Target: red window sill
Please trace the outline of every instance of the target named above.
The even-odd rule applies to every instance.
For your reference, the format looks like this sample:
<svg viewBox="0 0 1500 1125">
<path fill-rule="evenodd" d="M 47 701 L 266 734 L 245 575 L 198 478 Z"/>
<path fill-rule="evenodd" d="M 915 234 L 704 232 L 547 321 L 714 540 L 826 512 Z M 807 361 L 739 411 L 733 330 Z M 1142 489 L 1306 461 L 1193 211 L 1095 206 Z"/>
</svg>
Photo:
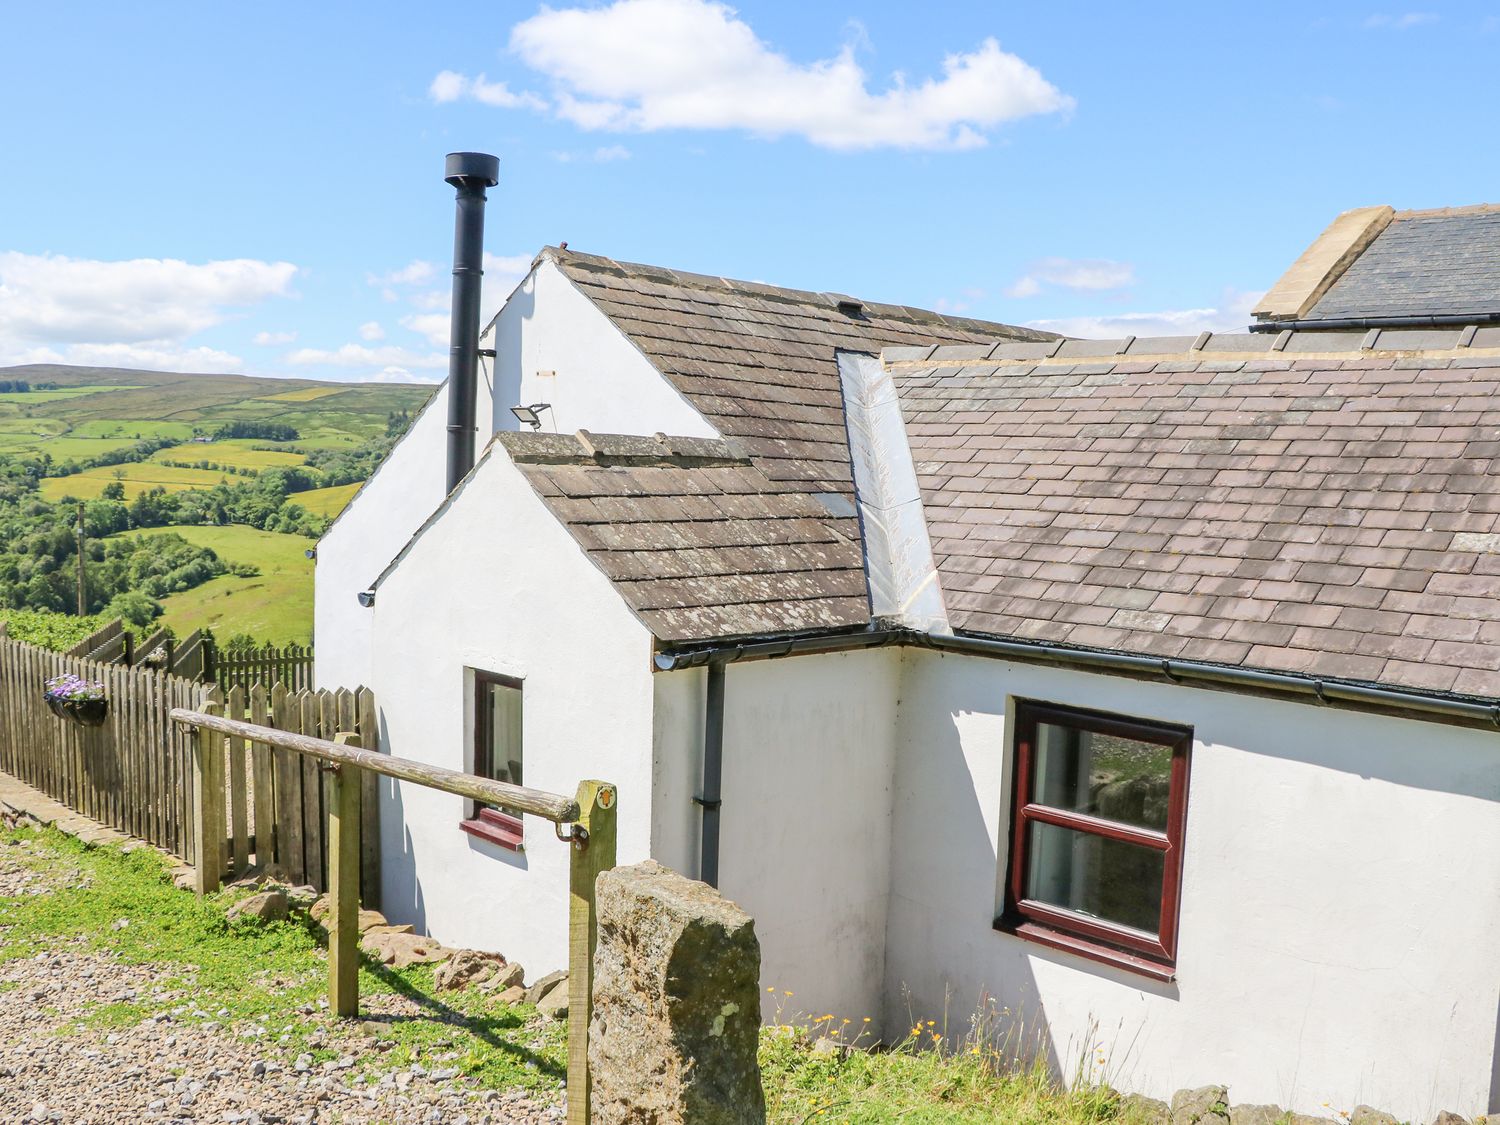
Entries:
<svg viewBox="0 0 1500 1125">
<path fill-rule="evenodd" d="M 480 809 L 477 817 L 460 822 L 460 827 L 470 835 L 513 851 L 522 851 L 524 839 L 522 822 L 518 819 L 490 809 Z"/>
<path fill-rule="evenodd" d="M 1002 918 L 995 921 L 994 928 L 998 931 L 1032 942 L 1142 975 L 1161 982 L 1175 982 L 1175 965 L 1153 961 L 1135 954 L 1129 953 L 1078 935 L 1051 928 L 1032 921 Z"/>
</svg>

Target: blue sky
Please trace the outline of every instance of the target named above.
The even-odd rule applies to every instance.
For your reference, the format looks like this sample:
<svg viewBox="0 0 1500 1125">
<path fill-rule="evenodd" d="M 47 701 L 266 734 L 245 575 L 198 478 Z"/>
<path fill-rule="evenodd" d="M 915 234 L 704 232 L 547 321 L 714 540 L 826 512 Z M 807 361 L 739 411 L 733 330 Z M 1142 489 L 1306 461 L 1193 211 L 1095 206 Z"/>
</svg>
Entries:
<svg viewBox="0 0 1500 1125">
<path fill-rule="evenodd" d="M 503 177 L 489 204 L 490 305 L 496 305 L 533 254 L 548 242 L 626 259 L 1095 334 L 1244 326 L 1249 305 L 1339 210 L 1378 202 L 1419 208 L 1500 200 L 1500 153 L 1489 140 L 1499 83 L 1500 6 L 1194 5 L 748 2 L 731 7 L 699 0 L 469 4 L 7 4 L 0 87 L 0 361 L 46 360 L 348 379 L 434 379 L 443 375 L 452 191 L 440 180 L 444 152 L 468 147 L 498 154 Z"/>
</svg>

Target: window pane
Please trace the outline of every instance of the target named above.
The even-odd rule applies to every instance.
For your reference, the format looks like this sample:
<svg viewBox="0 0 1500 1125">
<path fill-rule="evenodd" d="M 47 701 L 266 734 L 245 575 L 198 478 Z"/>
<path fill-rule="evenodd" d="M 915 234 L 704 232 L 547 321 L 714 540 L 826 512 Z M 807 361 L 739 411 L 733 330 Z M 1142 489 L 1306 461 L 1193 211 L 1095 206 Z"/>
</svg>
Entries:
<svg viewBox="0 0 1500 1125">
<path fill-rule="evenodd" d="M 476 772 L 496 780 L 518 785 L 523 784 L 522 723 L 522 692 L 520 687 L 480 680 L 477 704 L 481 744 L 476 755 Z M 509 815 L 520 817 L 519 811 L 500 805 L 495 807 Z"/>
<path fill-rule="evenodd" d="M 1028 826 L 1029 860 L 1025 898 L 1154 934 L 1158 933 L 1166 856 L 1161 851 L 1053 825 L 1032 821 Z"/>
<path fill-rule="evenodd" d="M 1172 751 L 1170 746 L 1042 722 L 1038 724 L 1032 801 L 1053 807 L 1083 813 L 1163 832 L 1167 830 Z"/>
</svg>

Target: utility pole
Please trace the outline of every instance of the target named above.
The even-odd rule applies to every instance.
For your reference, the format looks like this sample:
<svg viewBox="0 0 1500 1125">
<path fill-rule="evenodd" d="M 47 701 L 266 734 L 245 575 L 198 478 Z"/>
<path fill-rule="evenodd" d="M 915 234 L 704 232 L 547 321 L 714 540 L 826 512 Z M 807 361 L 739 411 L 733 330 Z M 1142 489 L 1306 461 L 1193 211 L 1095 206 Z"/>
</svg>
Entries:
<svg viewBox="0 0 1500 1125">
<path fill-rule="evenodd" d="M 85 544 L 84 503 L 79 502 L 77 509 L 76 535 L 77 545 L 77 612 L 80 617 L 87 616 L 87 605 L 84 550 Z"/>
</svg>

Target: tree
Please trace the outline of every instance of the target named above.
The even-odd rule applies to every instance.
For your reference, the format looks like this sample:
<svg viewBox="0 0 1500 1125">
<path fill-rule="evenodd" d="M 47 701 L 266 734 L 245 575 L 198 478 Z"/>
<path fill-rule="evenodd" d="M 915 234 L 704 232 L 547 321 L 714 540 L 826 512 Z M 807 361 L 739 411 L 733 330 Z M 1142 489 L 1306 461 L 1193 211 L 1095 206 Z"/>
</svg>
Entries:
<svg viewBox="0 0 1500 1125">
<path fill-rule="evenodd" d="M 163 607 L 149 596 L 138 590 L 130 590 L 118 594 L 110 600 L 106 609 L 106 616 L 123 618 L 126 623 L 139 628 L 147 626 L 163 612 Z"/>
</svg>

